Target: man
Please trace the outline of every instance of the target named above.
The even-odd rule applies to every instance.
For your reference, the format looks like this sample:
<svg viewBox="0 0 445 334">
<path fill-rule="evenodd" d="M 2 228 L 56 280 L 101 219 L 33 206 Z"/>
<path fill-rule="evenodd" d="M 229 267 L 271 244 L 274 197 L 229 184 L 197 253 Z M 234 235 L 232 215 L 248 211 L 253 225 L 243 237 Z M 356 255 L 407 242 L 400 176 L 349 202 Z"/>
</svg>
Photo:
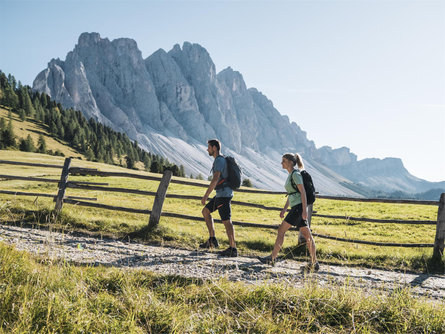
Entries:
<svg viewBox="0 0 445 334">
<path fill-rule="evenodd" d="M 203 216 L 205 220 L 210 235 L 208 240 L 200 245 L 200 248 L 218 248 L 219 246 L 218 242 L 215 236 L 214 222 L 211 213 L 218 209 L 219 214 L 225 227 L 229 242 L 229 248 L 219 253 L 220 256 L 233 257 L 237 257 L 238 254 L 235 242 L 234 232 L 234 228 L 231 221 L 231 200 L 233 196 L 233 190 L 227 185 L 228 172 L 226 159 L 220 154 L 221 146 L 220 142 L 216 139 L 208 140 L 208 154 L 214 157 L 214 162 L 212 168 L 213 177 L 207 190 L 201 202 L 205 206 L 202 211 Z M 206 202 L 209 196 L 214 189 L 216 190 L 216 196 L 206 204 Z"/>
</svg>

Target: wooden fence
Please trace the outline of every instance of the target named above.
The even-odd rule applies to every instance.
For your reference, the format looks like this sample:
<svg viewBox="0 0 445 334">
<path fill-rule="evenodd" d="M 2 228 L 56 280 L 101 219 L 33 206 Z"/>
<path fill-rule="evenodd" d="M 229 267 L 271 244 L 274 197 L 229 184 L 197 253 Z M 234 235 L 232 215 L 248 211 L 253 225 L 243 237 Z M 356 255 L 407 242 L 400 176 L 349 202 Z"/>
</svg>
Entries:
<svg viewBox="0 0 445 334">
<path fill-rule="evenodd" d="M 58 183 L 58 195 L 49 194 L 0 190 L 0 193 L 13 195 L 53 197 L 55 202 L 55 212 L 61 212 L 64 203 L 69 204 L 150 215 L 148 226 L 158 225 L 160 216 L 194 220 L 205 220 L 201 217 L 161 211 L 165 198 L 175 198 L 197 200 L 201 200 L 202 197 L 176 194 L 166 194 L 170 183 L 175 183 L 208 188 L 208 183 L 173 179 L 171 171 L 165 171 L 162 177 L 143 175 L 131 173 L 99 171 L 95 169 L 75 167 L 71 167 L 71 158 L 67 158 L 63 166 L 0 160 L 0 164 L 8 164 L 48 168 L 57 168 L 62 169 L 60 180 L 42 178 L 7 175 L 0 175 L 0 179 L 8 179 Z M 436 225 L 436 235 L 434 243 L 408 243 L 410 244 L 375 242 L 342 238 L 314 233 L 316 237 L 345 242 L 380 246 L 403 247 L 434 247 L 434 257 L 442 257 L 444 250 L 445 228 L 445 193 L 442 193 L 439 201 L 396 200 L 384 199 L 370 199 L 324 196 L 316 196 L 320 198 L 335 200 L 369 202 L 414 204 L 421 205 L 438 205 L 437 221 L 421 220 L 390 220 L 327 215 L 314 213 L 313 216 L 336 219 L 345 219 L 352 221 L 384 223 Z M 78 189 L 128 193 L 155 197 L 152 210 L 113 206 L 94 202 L 96 198 L 73 196 L 65 196 L 67 188 L 74 188 Z M 108 183 L 69 181 L 69 175 L 84 175 L 109 177 L 111 176 L 160 181 L 157 192 L 153 192 L 134 189 L 107 187 Z M 277 229 L 279 225 L 272 225 L 233 221 L 234 225 L 259 228 Z M 233 204 L 277 211 L 282 208 L 265 206 L 260 204 L 232 201 Z M 238 192 L 265 194 L 285 194 L 284 192 L 280 192 L 251 189 L 239 189 Z"/>
</svg>

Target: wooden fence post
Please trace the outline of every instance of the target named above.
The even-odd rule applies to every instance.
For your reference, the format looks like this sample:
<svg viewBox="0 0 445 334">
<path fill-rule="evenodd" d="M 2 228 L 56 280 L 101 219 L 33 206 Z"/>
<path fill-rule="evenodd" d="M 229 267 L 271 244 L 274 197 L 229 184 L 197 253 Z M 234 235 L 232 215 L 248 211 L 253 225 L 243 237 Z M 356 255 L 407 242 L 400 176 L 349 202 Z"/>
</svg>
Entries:
<svg viewBox="0 0 445 334">
<path fill-rule="evenodd" d="M 61 177 L 59 183 L 59 188 L 58 193 L 56 199 L 56 203 L 55 208 L 56 214 L 60 212 L 62 209 L 64 196 L 65 196 L 66 187 L 68 180 L 70 164 L 71 164 L 71 158 L 66 158 L 64 164 L 62 171 Z"/>
<path fill-rule="evenodd" d="M 442 193 L 440 199 L 437 220 L 436 235 L 435 239 L 433 257 L 436 258 L 442 258 L 444 251 L 445 228 L 445 193 Z"/>
<path fill-rule="evenodd" d="M 157 192 L 155 196 L 153 207 L 150 215 L 149 222 L 149 228 L 152 228 L 158 225 L 160 218 L 164 201 L 166 194 L 172 175 L 172 171 L 166 170 L 164 173 L 159 185 Z"/>
</svg>

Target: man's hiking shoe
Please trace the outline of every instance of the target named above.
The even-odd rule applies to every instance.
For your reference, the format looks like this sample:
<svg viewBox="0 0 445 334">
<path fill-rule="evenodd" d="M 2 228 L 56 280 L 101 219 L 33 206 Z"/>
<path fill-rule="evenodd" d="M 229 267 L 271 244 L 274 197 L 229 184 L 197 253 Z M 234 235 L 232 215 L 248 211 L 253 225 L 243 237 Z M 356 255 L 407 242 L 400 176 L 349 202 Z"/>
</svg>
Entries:
<svg viewBox="0 0 445 334">
<path fill-rule="evenodd" d="M 306 273 L 317 272 L 318 272 L 320 267 L 318 262 L 314 262 L 316 263 L 309 263 L 302 267 L 302 271 Z"/>
<path fill-rule="evenodd" d="M 258 257 L 258 260 L 262 263 L 268 265 L 274 266 L 275 264 L 275 260 L 272 260 L 272 259 L 271 255 L 263 257 Z"/>
<path fill-rule="evenodd" d="M 225 250 L 218 253 L 219 256 L 222 257 L 237 257 L 238 255 L 237 248 L 230 247 Z"/>
<path fill-rule="evenodd" d="M 203 248 L 207 249 L 212 248 L 219 248 L 219 244 L 216 238 L 212 237 L 205 242 L 199 245 L 199 248 Z"/>
</svg>

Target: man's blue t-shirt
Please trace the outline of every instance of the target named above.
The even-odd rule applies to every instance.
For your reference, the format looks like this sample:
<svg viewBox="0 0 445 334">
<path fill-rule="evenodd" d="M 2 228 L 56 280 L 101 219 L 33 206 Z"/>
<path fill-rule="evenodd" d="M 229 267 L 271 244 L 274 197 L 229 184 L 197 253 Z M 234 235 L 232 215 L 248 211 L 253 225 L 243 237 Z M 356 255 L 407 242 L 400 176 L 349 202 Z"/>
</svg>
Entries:
<svg viewBox="0 0 445 334">
<path fill-rule="evenodd" d="M 221 173 L 217 184 L 219 184 L 222 179 L 227 179 L 228 175 L 227 164 L 226 159 L 221 155 L 220 155 L 215 158 L 212 168 L 212 173 L 219 172 Z M 217 189 L 216 190 L 216 196 L 214 197 L 233 197 L 233 190 L 228 186 L 224 186 L 223 188 Z"/>
</svg>

